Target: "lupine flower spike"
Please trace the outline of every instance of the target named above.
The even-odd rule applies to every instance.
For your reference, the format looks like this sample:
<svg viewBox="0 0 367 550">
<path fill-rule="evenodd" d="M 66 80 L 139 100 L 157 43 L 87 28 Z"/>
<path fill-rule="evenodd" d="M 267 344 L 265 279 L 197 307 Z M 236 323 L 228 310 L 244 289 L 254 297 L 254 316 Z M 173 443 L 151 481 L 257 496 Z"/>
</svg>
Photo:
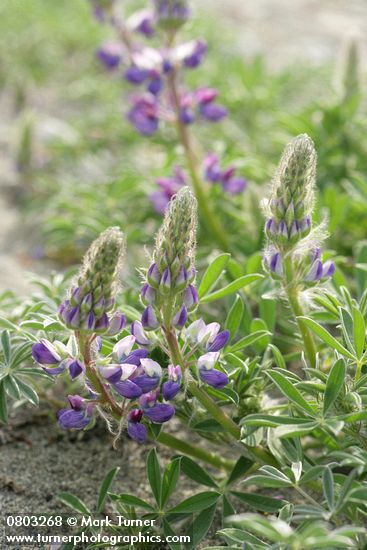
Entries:
<svg viewBox="0 0 367 550">
<path fill-rule="evenodd" d="M 334 274 L 335 266 L 332 261 L 322 262 L 320 244 L 324 237 L 322 228 L 312 228 L 312 215 L 314 200 L 314 187 L 316 175 L 316 152 L 312 140 L 306 135 L 299 135 L 285 149 L 272 183 L 271 196 L 264 206 L 267 217 L 265 228 L 267 244 L 264 254 L 264 267 L 272 278 L 281 282 L 285 294 L 296 318 L 304 341 L 306 355 L 312 367 L 316 365 L 316 354 L 312 336 L 308 329 L 299 319 L 303 314 L 302 303 L 305 297 L 310 294 L 309 288 L 314 289 L 319 283 L 325 281 Z"/>
</svg>

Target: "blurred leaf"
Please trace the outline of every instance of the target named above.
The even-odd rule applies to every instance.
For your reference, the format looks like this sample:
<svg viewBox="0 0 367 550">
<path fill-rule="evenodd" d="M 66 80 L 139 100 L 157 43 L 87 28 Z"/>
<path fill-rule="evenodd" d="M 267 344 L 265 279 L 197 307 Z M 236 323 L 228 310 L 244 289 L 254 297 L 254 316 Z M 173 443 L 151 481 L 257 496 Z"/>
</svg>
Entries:
<svg viewBox="0 0 367 550">
<path fill-rule="evenodd" d="M 149 451 L 147 459 L 147 464 L 146 464 L 148 480 L 152 490 L 152 492 L 159 507 L 160 506 L 161 500 L 161 496 L 162 484 L 160 466 L 158 460 L 157 453 L 155 447 Z"/>
<path fill-rule="evenodd" d="M 354 359 L 354 356 L 341 344 L 325 329 L 320 325 L 311 319 L 306 317 L 299 317 L 300 320 L 318 336 L 325 343 L 333 349 L 351 359 Z"/>
<path fill-rule="evenodd" d="M 101 512 L 103 508 L 107 495 L 108 492 L 120 468 L 118 467 L 117 467 L 113 469 L 109 471 L 109 472 L 104 479 L 101 486 L 97 502 L 97 506 L 96 510 L 97 512 Z"/>
<path fill-rule="evenodd" d="M 217 483 L 213 479 L 199 464 L 188 457 L 184 456 L 182 457 L 181 466 L 182 472 L 190 478 L 200 484 L 215 488 L 217 488 Z"/>
<path fill-rule="evenodd" d="M 204 274 L 198 289 L 198 293 L 201 300 L 207 293 L 214 285 L 218 280 L 221 274 L 226 267 L 230 258 L 230 254 L 222 254 L 213 260 L 213 261 L 208 267 Z"/>
<path fill-rule="evenodd" d="M 69 506 L 69 507 L 78 512 L 82 514 L 85 514 L 89 516 L 91 513 L 87 506 L 82 501 L 72 494 L 65 492 L 59 494 L 59 499 Z"/>
<path fill-rule="evenodd" d="M 236 334 L 240 325 L 242 318 L 244 309 L 244 305 L 242 300 L 240 296 L 236 294 L 236 297 L 226 319 L 225 327 L 230 333 L 230 339 L 232 339 Z"/>
<path fill-rule="evenodd" d="M 346 372 L 344 360 L 340 358 L 334 365 L 331 370 L 327 380 L 324 397 L 323 414 L 325 415 L 337 398 L 344 384 L 345 380 L 345 372 Z"/>
<path fill-rule="evenodd" d="M 291 384 L 287 378 L 280 373 L 276 371 L 267 371 L 266 373 L 273 381 L 278 387 L 283 394 L 292 402 L 300 407 L 305 411 L 313 416 L 316 411 L 304 398 L 294 385 Z"/>
<path fill-rule="evenodd" d="M 234 293 L 239 290 L 247 286 L 253 282 L 257 281 L 264 278 L 264 276 L 260 274 L 253 274 L 249 275 L 245 275 L 234 281 L 225 287 L 201 298 L 201 303 L 205 303 L 220 299 Z"/>
<path fill-rule="evenodd" d="M 199 512 L 210 507 L 214 505 L 221 496 L 221 494 L 217 492 L 212 491 L 210 492 L 202 492 L 188 498 L 169 510 L 169 513 L 190 513 Z"/>
</svg>

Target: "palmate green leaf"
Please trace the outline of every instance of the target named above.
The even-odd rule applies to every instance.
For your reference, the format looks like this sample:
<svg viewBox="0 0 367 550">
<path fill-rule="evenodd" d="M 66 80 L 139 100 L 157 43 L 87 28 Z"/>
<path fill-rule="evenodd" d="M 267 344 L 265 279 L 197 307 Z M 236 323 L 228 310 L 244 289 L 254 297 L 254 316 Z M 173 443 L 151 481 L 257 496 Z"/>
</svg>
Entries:
<svg viewBox="0 0 367 550">
<path fill-rule="evenodd" d="M 236 549 L 238 550 L 238 544 L 241 544 L 241 547 L 247 548 L 248 544 L 255 544 L 256 549 L 261 548 L 270 548 L 270 546 L 259 539 L 253 535 L 241 529 L 231 528 L 226 528 L 221 530 L 217 533 L 225 539 L 228 544 L 236 543 Z M 248 543 L 245 547 L 244 547 L 244 543 Z M 224 548 L 228 550 L 228 546 Z M 251 545 L 251 549 L 253 548 Z"/>
<path fill-rule="evenodd" d="M 326 500 L 330 511 L 333 511 L 335 502 L 334 499 L 334 482 L 332 473 L 331 469 L 327 466 L 324 470 L 323 475 L 323 489 Z"/>
<path fill-rule="evenodd" d="M 318 427 L 318 422 L 309 422 L 307 423 L 298 424 L 292 425 L 287 425 L 279 426 L 275 429 L 274 433 L 275 437 L 282 439 L 284 438 L 301 437 L 310 433 Z"/>
<path fill-rule="evenodd" d="M 105 501 L 107 497 L 107 494 L 120 468 L 116 467 L 108 472 L 102 483 L 99 494 L 97 502 L 97 512 L 101 512 L 103 508 Z"/>
<path fill-rule="evenodd" d="M 63 492 L 58 495 L 59 499 L 66 504 L 71 508 L 76 511 L 82 514 L 90 515 L 92 513 L 91 512 L 85 504 L 84 502 L 74 495 L 66 492 Z"/>
<path fill-rule="evenodd" d="M 164 535 L 168 538 L 168 537 L 172 537 L 177 536 L 177 534 L 172 528 L 169 522 L 164 518 L 162 523 Z M 167 544 L 171 550 L 182 550 L 182 545 L 179 543 L 171 542 Z"/>
<path fill-rule="evenodd" d="M 334 365 L 331 370 L 329 376 L 327 380 L 326 385 L 324 396 L 323 414 L 325 415 L 337 398 L 345 382 L 345 375 L 346 371 L 345 364 L 343 359 L 339 359 Z"/>
<path fill-rule="evenodd" d="M 315 408 L 311 406 L 309 402 L 308 403 L 297 389 L 285 376 L 279 372 L 275 371 L 267 371 L 266 373 L 277 386 L 282 393 L 291 401 L 312 416 L 316 413 Z"/>
<path fill-rule="evenodd" d="M 198 292 L 200 299 L 207 294 L 207 293 L 214 285 L 226 267 L 230 258 L 230 254 L 225 253 L 220 255 L 214 259 L 212 263 L 208 267 L 204 274 L 198 289 Z"/>
<path fill-rule="evenodd" d="M 366 329 L 365 322 L 363 316 L 359 310 L 355 306 L 353 309 L 353 325 L 354 345 L 356 353 L 357 358 L 361 360 L 364 350 L 366 338 Z"/>
<path fill-rule="evenodd" d="M 185 550 L 194 550 L 205 536 L 208 532 L 213 522 L 214 517 L 216 509 L 216 503 L 210 507 L 205 509 L 196 516 L 193 521 L 188 527 L 186 531 L 187 534 L 190 535 L 191 539 L 190 543 L 185 543 Z"/>
<path fill-rule="evenodd" d="M 39 399 L 37 394 L 33 388 L 18 378 L 17 377 L 17 382 L 21 395 L 26 398 L 29 402 L 36 406 L 38 406 L 39 402 Z"/>
<path fill-rule="evenodd" d="M 288 416 L 260 414 L 253 414 L 245 417 L 243 423 L 252 426 L 275 427 L 275 428 L 281 425 L 292 425 L 292 424 L 300 426 L 304 424 L 309 424 L 310 421 L 309 418 L 300 418 Z"/>
<path fill-rule="evenodd" d="M 267 336 L 271 336 L 271 333 L 267 331 L 261 330 L 248 335 L 242 338 L 237 342 L 233 345 L 228 348 L 228 353 L 233 353 L 244 349 L 252 345 L 261 339 Z"/>
<path fill-rule="evenodd" d="M 198 483 L 209 487 L 216 488 L 218 487 L 217 483 L 214 480 L 198 463 L 194 461 L 190 457 L 183 456 L 181 463 L 181 471 L 191 479 Z"/>
<path fill-rule="evenodd" d="M 283 521 L 276 518 L 268 518 L 255 514 L 241 514 L 228 519 L 234 526 L 239 526 L 273 542 L 283 542 L 288 540 L 294 533 L 291 527 Z"/>
<path fill-rule="evenodd" d="M 206 491 L 197 494 L 186 499 L 180 503 L 169 510 L 169 513 L 191 513 L 200 512 L 214 505 L 221 496 L 221 494 L 217 492 L 213 491 Z"/>
<path fill-rule="evenodd" d="M 160 466 L 158 460 L 157 453 L 155 448 L 152 448 L 148 454 L 146 466 L 149 483 L 156 501 L 158 505 L 160 505 L 161 499 L 162 483 Z"/>
<path fill-rule="evenodd" d="M 5 362 L 10 365 L 11 353 L 11 349 L 9 332 L 7 330 L 3 330 L 1 334 L 1 340 L 2 352 L 4 356 Z"/>
<path fill-rule="evenodd" d="M 355 359 L 354 355 L 350 352 L 337 340 L 325 329 L 320 325 L 311 319 L 307 317 L 300 316 L 298 319 L 314 332 L 320 339 L 330 347 L 341 354 L 351 359 Z"/>
<path fill-rule="evenodd" d="M 226 320 L 225 327 L 230 333 L 230 338 L 233 338 L 237 332 L 241 322 L 244 310 L 244 305 L 242 300 L 240 296 L 236 295 L 234 302 L 229 312 Z"/>
<path fill-rule="evenodd" d="M 279 512 L 280 509 L 287 504 L 287 501 L 270 497 L 264 495 L 253 493 L 245 493 L 237 491 L 231 491 L 231 494 L 243 502 L 260 512 L 275 513 Z"/>
<path fill-rule="evenodd" d="M 226 485 L 228 486 L 235 482 L 236 481 L 246 473 L 254 464 L 254 462 L 247 458 L 243 456 L 241 456 L 237 461 L 232 470 L 227 480 Z"/>
<path fill-rule="evenodd" d="M 201 303 L 206 303 L 214 301 L 222 298 L 234 293 L 243 288 L 247 286 L 253 282 L 260 280 L 264 278 L 264 276 L 260 274 L 251 274 L 249 275 L 245 275 L 237 279 L 221 289 L 218 290 L 204 296 L 200 299 Z"/>
<path fill-rule="evenodd" d="M 6 399 L 7 399 L 5 388 L 2 380 L 0 383 L 0 421 L 4 423 L 7 423 L 8 418 L 7 409 L 7 403 Z"/>
<path fill-rule="evenodd" d="M 164 508 L 171 495 L 174 491 L 176 487 L 179 478 L 180 472 L 180 468 L 182 457 L 177 457 L 170 462 L 165 468 L 162 480 L 161 504 L 161 508 Z"/>
<path fill-rule="evenodd" d="M 122 503 L 126 505 L 134 507 L 138 507 L 154 512 L 155 510 L 153 506 L 136 496 L 126 493 L 119 494 L 109 494 L 111 500 Z"/>
<path fill-rule="evenodd" d="M 271 344 L 268 346 L 272 351 L 275 363 L 276 363 L 277 367 L 286 370 L 286 365 L 283 356 L 280 351 L 275 345 Z"/>
<path fill-rule="evenodd" d="M 19 386 L 15 377 L 8 375 L 3 379 L 3 383 L 7 394 L 15 400 L 20 399 L 21 395 L 20 394 Z"/>
</svg>

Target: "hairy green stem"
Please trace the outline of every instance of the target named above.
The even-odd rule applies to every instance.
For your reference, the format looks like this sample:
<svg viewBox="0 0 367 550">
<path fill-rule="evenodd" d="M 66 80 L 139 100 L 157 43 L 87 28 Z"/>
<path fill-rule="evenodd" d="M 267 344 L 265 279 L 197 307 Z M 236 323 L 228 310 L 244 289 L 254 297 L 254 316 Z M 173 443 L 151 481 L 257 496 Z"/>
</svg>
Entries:
<svg viewBox="0 0 367 550">
<path fill-rule="evenodd" d="M 284 266 L 285 282 L 284 287 L 289 304 L 296 319 L 303 341 L 305 354 L 311 368 L 316 368 L 316 350 L 313 338 L 310 331 L 299 318 L 300 317 L 304 316 L 304 312 L 299 300 L 299 290 L 294 275 L 291 257 L 287 256 L 284 260 L 283 264 Z"/>
<path fill-rule="evenodd" d="M 191 393 L 199 402 L 224 429 L 226 433 L 230 434 L 238 442 L 241 436 L 241 429 L 205 391 L 194 382 L 190 382 L 187 387 Z M 184 370 L 186 367 L 185 362 L 180 349 L 174 329 L 170 327 L 163 329 L 173 363 L 180 365 Z M 269 464 L 274 466 L 278 466 L 277 462 L 273 456 L 265 449 L 261 447 L 251 447 L 244 444 L 240 448 L 250 459 L 263 464 Z"/>
<path fill-rule="evenodd" d="M 201 460 L 214 467 L 227 472 L 231 471 L 235 463 L 225 459 L 215 453 L 206 451 L 198 446 L 194 446 L 184 441 L 178 439 L 166 432 L 161 432 L 157 439 L 158 442 L 164 444 L 164 445 L 184 454 Z"/>
<path fill-rule="evenodd" d="M 210 232 L 222 251 L 229 252 L 229 247 L 226 236 L 225 230 L 221 226 L 214 212 L 211 210 L 207 195 L 203 187 L 198 175 L 195 156 L 192 147 L 189 133 L 186 126 L 181 120 L 181 113 L 180 100 L 177 88 L 175 71 L 173 69 L 167 78 L 168 85 L 172 99 L 178 136 L 184 150 L 191 179 L 193 188 L 203 220 L 207 228 Z"/>
</svg>

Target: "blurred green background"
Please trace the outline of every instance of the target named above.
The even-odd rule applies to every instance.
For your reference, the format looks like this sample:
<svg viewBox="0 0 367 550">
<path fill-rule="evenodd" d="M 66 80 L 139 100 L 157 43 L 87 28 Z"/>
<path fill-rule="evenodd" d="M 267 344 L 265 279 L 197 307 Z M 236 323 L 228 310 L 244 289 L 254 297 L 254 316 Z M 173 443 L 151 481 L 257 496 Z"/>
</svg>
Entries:
<svg viewBox="0 0 367 550">
<path fill-rule="evenodd" d="M 151 246 L 160 219 L 146 196 L 155 188 L 155 178 L 168 175 L 175 164 L 186 164 L 169 128 L 164 128 L 152 138 L 141 137 L 130 126 L 125 117 L 131 89 L 118 74 L 107 74 L 95 58 L 95 51 L 103 40 L 114 37 L 111 29 L 93 19 L 87 0 L 3 0 L 0 6 L 1 170 L 4 198 L 0 206 L 4 213 L 2 257 L 5 274 L 0 282 L 2 287 L 21 287 L 27 269 L 47 274 L 51 268 L 74 264 L 92 239 L 108 225 L 120 225 L 127 235 L 130 265 L 146 264 L 145 245 Z M 194 17 L 182 33 L 182 40 L 203 37 L 209 44 L 208 56 L 201 68 L 186 74 L 191 86 L 207 85 L 219 88 L 221 101 L 229 110 L 229 118 L 219 125 L 194 126 L 192 130 L 203 151 L 214 150 L 222 155 L 226 165 L 235 159 L 242 175 L 249 180 L 248 190 L 238 196 L 230 198 L 214 187 L 209 191 L 213 209 L 229 232 L 232 249 L 240 266 L 260 261 L 263 222 L 259 207 L 283 147 L 292 136 L 306 131 L 315 141 L 319 156 L 317 217 L 329 221 L 330 238 L 328 245 L 333 254 L 350 256 L 356 242 L 366 237 L 367 167 L 366 109 L 363 68 L 355 63 L 355 76 L 348 75 L 341 59 L 345 35 L 334 36 L 343 14 L 363 26 L 363 2 L 322 3 L 312 13 L 313 2 L 251 2 L 246 5 L 240 0 L 209 2 L 202 0 L 193 3 Z M 218 247 L 203 230 L 199 238 L 199 268 Z M 323 35 L 322 18 L 329 13 L 337 21 L 333 36 Z M 122 3 L 128 14 L 147 3 L 130 0 Z M 127 269 L 126 278 L 136 280 L 135 268 Z M 292 32 L 297 34 L 298 40 L 289 41 Z"/>
</svg>

